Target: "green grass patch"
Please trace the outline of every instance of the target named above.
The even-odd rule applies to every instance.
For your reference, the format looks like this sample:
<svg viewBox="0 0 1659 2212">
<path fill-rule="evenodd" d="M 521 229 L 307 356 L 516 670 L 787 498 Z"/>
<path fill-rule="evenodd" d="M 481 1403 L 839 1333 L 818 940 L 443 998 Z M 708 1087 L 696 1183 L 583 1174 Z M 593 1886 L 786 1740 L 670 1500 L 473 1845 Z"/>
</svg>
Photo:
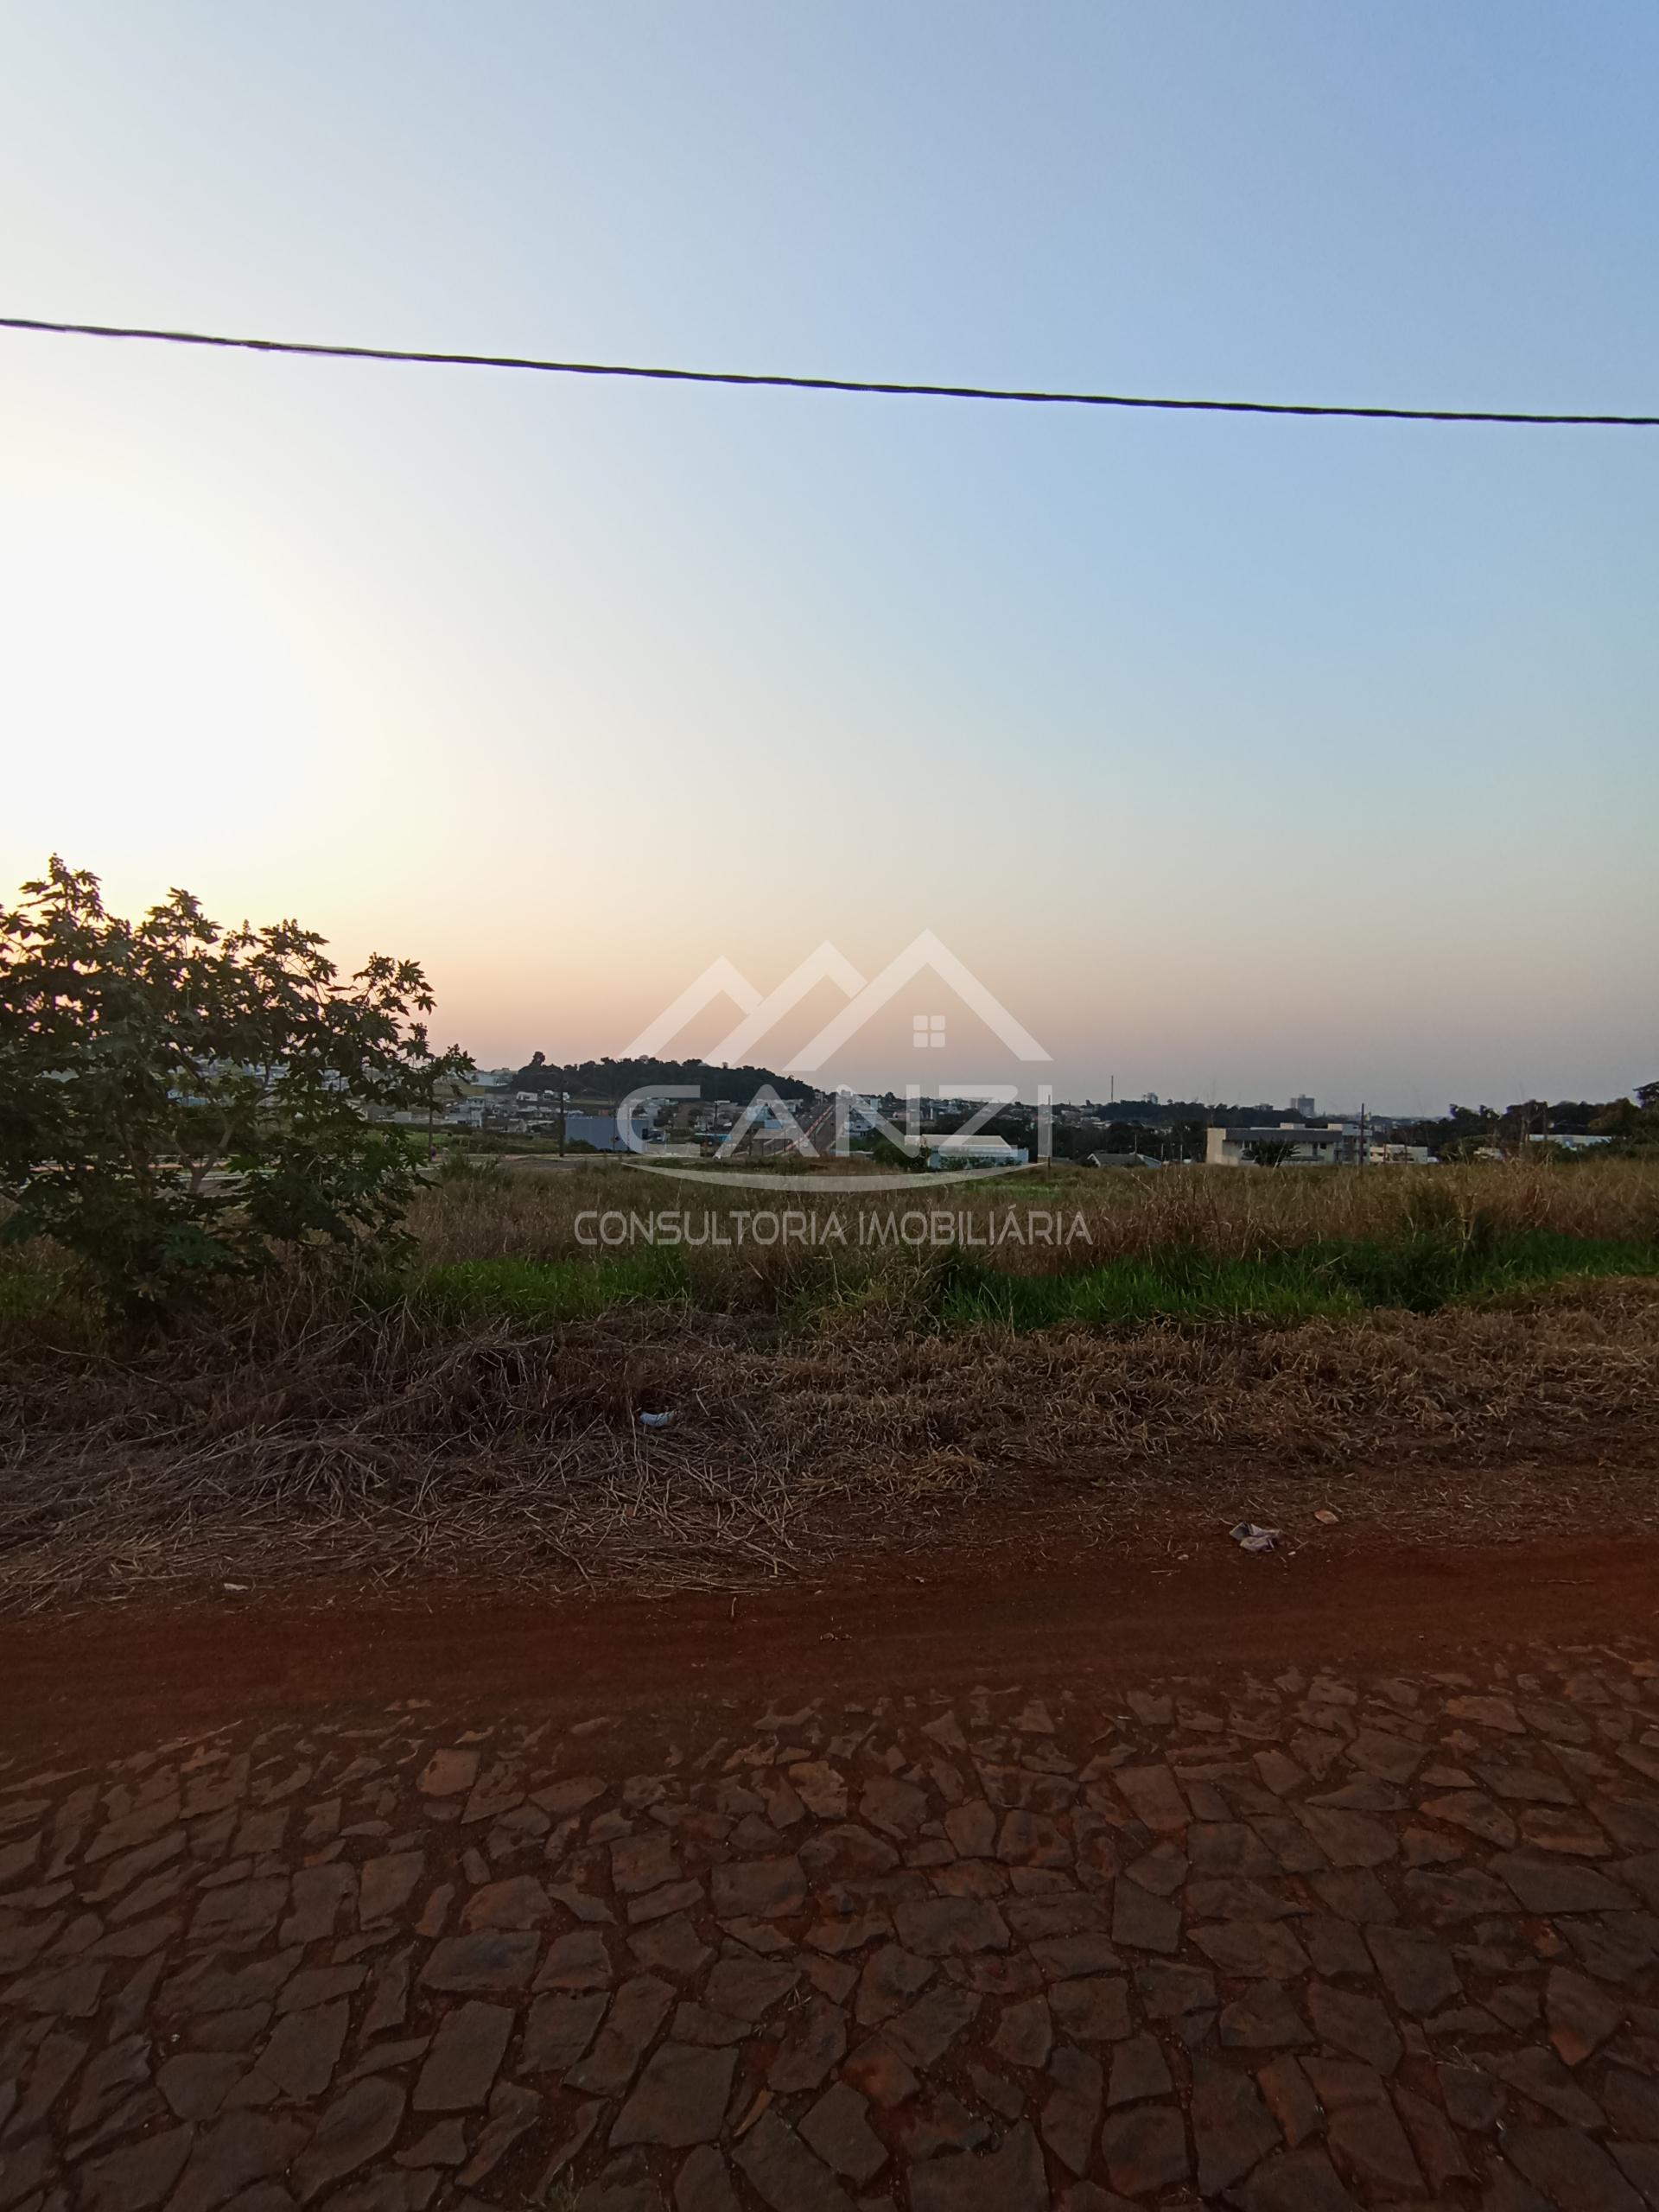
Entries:
<svg viewBox="0 0 1659 2212">
<path fill-rule="evenodd" d="M 809 1260 L 776 1287 L 784 1326 L 805 1326 L 827 1304 L 874 1301 L 911 1312 L 918 1324 L 961 1327 L 1133 1326 L 1161 1320 L 1291 1323 L 1308 1319 L 1351 1319 L 1374 1309 L 1423 1312 L 1537 1289 L 1577 1277 L 1659 1277 L 1659 1243 L 1583 1238 L 1545 1230 L 1461 1234 L 1435 1229 L 1389 1242 L 1329 1241 L 1233 1259 L 1177 1247 L 1051 1274 L 1018 1274 L 958 1251 L 932 1268 L 880 1271 L 867 1281 Z M 416 1281 L 415 1300 L 452 1321 L 502 1319 L 546 1323 L 593 1318 L 624 1306 L 652 1302 L 725 1310 L 747 1286 L 738 1274 L 701 1268 L 694 1277 L 679 1248 L 649 1249 L 545 1261 L 501 1259 L 435 1266 Z"/>
<path fill-rule="evenodd" d="M 41 1315 L 53 1304 L 61 1287 L 60 1277 L 42 1272 L 0 1273 L 0 1322 L 29 1320 Z"/>
<path fill-rule="evenodd" d="M 1069 1274 L 1019 1276 L 973 1260 L 957 1259 L 941 1271 L 933 1308 L 947 1326 L 1126 1325 L 1166 1319 L 1292 1321 L 1312 1318 L 1347 1319 L 1372 1309 L 1392 1307 L 1420 1312 L 1541 1287 L 1575 1277 L 1659 1276 L 1659 1244 L 1586 1239 L 1540 1230 L 1469 1238 L 1427 1234 L 1397 1243 L 1320 1243 L 1242 1259 L 1221 1258 L 1184 1249 L 1112 1261 Z"/>
<path fill-rule="evenodd" d="M 548 1322 L 590 1318 L 626 1305 L 639 1303 L 689 1303 L 692 1293 L 683 1262 L 677 1251 L 651 1249 L 641 1253 L 543 1262 L 507 1259 L 461 1262 L 433 1268 L 420 1281 L 414 1296 L 447 1319 L 459 1320 L 498 1318 Z"/>
</svg>

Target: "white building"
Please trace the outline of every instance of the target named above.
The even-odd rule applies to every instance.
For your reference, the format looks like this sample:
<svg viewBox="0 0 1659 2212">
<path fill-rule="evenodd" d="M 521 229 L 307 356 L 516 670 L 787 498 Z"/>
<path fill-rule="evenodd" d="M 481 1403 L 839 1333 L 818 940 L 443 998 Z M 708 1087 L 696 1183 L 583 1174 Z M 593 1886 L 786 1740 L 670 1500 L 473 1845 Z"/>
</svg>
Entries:
<svg viewBox="0 0 1659 2212">
<path fill-rule="evenodd" d="M 954 1168 L 1017 1167 L 1028 1163 L 1027 1149 L 1014 1146 L 1004 1138 L 992 1135 L 949 1135 L 933 1140 L 928 1156 L 928 1167 L 934 1171 Z"/>
<path fill-rule="evenodd" d="M 1427 1165 L 1433 1158 L 1428 1147 L 1367 1138 L 1363 1144 L 1357 1122 L 1331 1122 L 1317 1126 L 1287 1122 L 1246 1126 L 1211 1126 L 1206 1133 L 1206 1164 L 1234 1166 L 1272 1163 L 1290 1166 L 1351 1165 Z"/>
<path fill-rule="evenodd" d="M 1284 1166 L 1326 1166 L 1356 1163 L 1359 1157 L 1358 1131 L 1353 1124 L 1335 1123 L 1317 1127 L 1288 1122 L 1281 1123 L 1243 1126 L 1211 1125 L 1206 1132 L 1206 1165 L 1237 1166 L 1259 1163 L 1267 1147 Z"/>
</svg>

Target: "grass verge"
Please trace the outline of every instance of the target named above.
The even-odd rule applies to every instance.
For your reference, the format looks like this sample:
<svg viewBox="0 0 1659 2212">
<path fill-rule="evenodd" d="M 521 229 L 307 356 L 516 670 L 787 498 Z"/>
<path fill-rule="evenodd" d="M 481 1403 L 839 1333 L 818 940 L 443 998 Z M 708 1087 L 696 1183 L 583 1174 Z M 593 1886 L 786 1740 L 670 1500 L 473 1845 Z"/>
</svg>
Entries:
<svg viewBox="0 0 1659 2212">
<path fill-rule="evenodd" d="M 547 1324 L 590 1318 L 638 1304 L 686 1304 L 691 1302 L 691 1285 L 683 1261 L 672 1249 L 648 1249 L 644 1252 L 590 1259 L 570 1258 L 537 1262 L 507 1258 L 458 1262 L 430 1268 L 418 1280 L 414 1301 L 443 1321 L 463 1322 L 497 1319 Z"/>
<path fill-rule="evenodd" d="M 1582 1278 L 1659 1277 L 1659 1245 L 1618 1240 L 1592 1240 L 1541 1230 L 1470 1240 L 1426 1234 L 1393 1243 L 1325 1243 L 1238 1259 L 1184 1249 L 1121 1258 L 1069 1274 L 1015 1274 L 973 1260 L 957 1260 L 943 1274 L 936 1310 L 952 1326 L 1139 1325 L 1160 1319 L 1288 1321 L 1352 1319 L 1368 1311 L 1397 1308 L 1421 1314 Z"/>
<path fill-rule="evenodd" d="M 1344 1320 L 1389 1308 L 1421 1313 L 1549 1287 L 1575 1279 L 1659 1278 L 1659 1245 L 1633 1240 L 1593 1239 L 1539 1229 L 1470 1237 L 1431 1231 L 1384 1242 L 1329 1241 L 1237 1257 L 1185 1247 L 1114 1257 L 1067 1272 L 1018 1273 L 956 1251 L 932 1263 L 918 1258 L 882 1279 L 915 1322 L 946 1329 L 1140 1326 L 1161 1321 L 1290 1323 L 1307 1319 Z M 412 1289 L 414 1303 L 442 1319 L 469 1323 L 494 1319 L 546 1324 L 594 1318 L 638 1305 L 672 1305 L 720 1313 L 751 1301 L 755 1283 L 730 1271 L 691 1270 L 681 1249 L 660 1247 L 632 1253 L 537 1261 L 502 1258 L 430 1267 Z M 809 1326 L 850 1294 L 845 1273 L 810 1267 L 776 1287 L 785 1326 Z"/>
</svg>

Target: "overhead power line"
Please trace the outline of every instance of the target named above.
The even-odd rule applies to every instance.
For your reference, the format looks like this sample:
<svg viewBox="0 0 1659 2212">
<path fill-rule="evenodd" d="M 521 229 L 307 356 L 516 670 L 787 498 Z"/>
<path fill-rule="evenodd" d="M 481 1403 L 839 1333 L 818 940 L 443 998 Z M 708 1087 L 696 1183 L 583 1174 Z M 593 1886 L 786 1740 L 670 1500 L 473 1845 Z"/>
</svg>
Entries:
<svg viewBox="0 0 1659 2212">
<path fill-rule="evenodd" d="M 883 396 L 1004 402 L 1020 404 L 1288 416 L 1556 427 L 1574 426 L 1659 428 L 1659 416 L 1376 406 L 1167 397 L 907 382 L 564 360 L 531 357 L 278 340 L 196 332 L 0 316 L 1 329 L 308 357 L 520 371 L 560 375 Z"/>
</svg>

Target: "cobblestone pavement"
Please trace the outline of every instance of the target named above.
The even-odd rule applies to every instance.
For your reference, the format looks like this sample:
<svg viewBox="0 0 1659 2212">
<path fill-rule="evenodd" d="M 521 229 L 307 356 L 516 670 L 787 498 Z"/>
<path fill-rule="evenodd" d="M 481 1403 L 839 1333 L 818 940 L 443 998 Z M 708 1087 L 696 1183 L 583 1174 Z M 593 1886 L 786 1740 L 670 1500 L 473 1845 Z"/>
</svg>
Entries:
<svg viewBox="0 0 1659 2212">
<path fill-rule="evenodd" d="M 0 1766 L 0 2206 L 6 2212 L 419 2211 L 453 2205 L 678 2212 L 1028 2212 L 1217 2202 L 1258 2212 L 1402 2202 L 1621 2212 L 1659 2206 L 1659 1662 L 1597 1649 L 1403 1677 L 1179 1680 L 1087 1695 L 998 1684 L 959 1697 L 716 1709 L 701 1739 L 673 1742 L 620 1719 L 467 1729 L 420 1704 L 296 1719 L 141 1749 L 102 1771 Z"/>
</svg>

